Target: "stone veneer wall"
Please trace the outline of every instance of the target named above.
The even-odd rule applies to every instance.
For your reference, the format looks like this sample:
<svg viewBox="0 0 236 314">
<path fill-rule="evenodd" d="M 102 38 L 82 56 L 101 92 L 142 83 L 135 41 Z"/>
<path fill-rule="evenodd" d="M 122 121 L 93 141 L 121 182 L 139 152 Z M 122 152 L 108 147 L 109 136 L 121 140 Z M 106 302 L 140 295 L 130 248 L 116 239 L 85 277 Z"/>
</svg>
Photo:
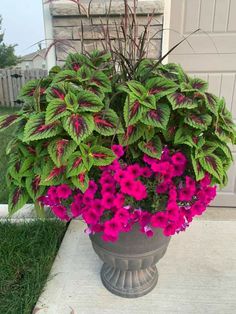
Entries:
<svg viewBox="0 0 236 314">
<path fill-rule="evenodd" d="M 69 52 L 81 52 L 81 25 L 83 25 L 83 30 L 84 46 L 87 51 L 91 51 L 95 48 L 100 49 L 104 49 L 101 41 L 105 38 L 101 28 L 101 24 L 107 21 L 106 13 L 108 9 L 109 2 L 106 0 L 94 0 L 90 8 L 90 16 L 92 16 L 92 26 L 91 19 L 87 17 L 83 11 L 79 14 L 77 5 L 72 2 L 67 0 L 52 3 L 50 7 L 51 17 L 52 15 L 53 36 L 56 43 L 55 48 L 57 64 L 63 63 L 68 53 Z M 161 53 L 161 46 L 163 21 L 164 0 L 138 0 L 137 15 L 139 27 L 139 31 L 143 33 L 144 27 L 147 23 L 148 15 L 154 14 L 150 28 L 150 37 L 153 37 L 149 46 L 148 55 L 150 58 L 157 59 Z M 110 33 L 113 38 L 117 38 L 117 34 L 115 30 L 115 23 L 119 24 L 124 13 L 124 4 L 122 0 L 115 0 L 111 7 L 109 22 L 109 27 Z M 88 5 L 85 0 L 85 7 L 88 8 Z M 129 1 L 131 4 L 133 1 Z"/>
</svg>

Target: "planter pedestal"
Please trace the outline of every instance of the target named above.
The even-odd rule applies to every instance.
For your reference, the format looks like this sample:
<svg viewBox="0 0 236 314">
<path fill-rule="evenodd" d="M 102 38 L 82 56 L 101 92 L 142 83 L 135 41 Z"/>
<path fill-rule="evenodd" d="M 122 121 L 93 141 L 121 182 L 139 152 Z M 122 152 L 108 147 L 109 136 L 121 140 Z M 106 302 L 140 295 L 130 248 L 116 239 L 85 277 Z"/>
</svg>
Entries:
<svg viewBox="0 0 236 314">
<path fill-rule="evenodd" d="M 95 251 L 104 263 L 101 270 L 101 279 L 105 287 L 114 294 L 122 297 L 131 298 L 140 297 L 148 293 L 156 286 L 158 279 L 158 273 L 155 265 L 164 255 L 169 244 L 170 238 L 164 236 L 161 229 L 155 229 L 153 238 L 147 238 L 145 234 L 139 233 L 139 225 L 134 225 L 132 231 L 128 233 L 124 233 L 120 234 L 119 240 L 114 243 L 104 242 L 101 238 L 100 234 L 91 235 L 90 238 Z"/>
</svg>

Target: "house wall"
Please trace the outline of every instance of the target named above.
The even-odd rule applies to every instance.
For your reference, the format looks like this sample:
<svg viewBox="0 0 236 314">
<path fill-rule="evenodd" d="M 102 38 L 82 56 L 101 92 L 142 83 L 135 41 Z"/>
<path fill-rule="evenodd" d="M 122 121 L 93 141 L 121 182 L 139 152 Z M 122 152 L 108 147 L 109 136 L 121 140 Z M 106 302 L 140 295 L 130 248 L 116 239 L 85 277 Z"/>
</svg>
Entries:
<svg viewBox="0 0 236 314">
<path fill-rule="evenodd" d="M 47 68 L 47 64 L 46 59 L 45 59 L 40 56 L 36 56 L 33 60 L 26 60 L 19 63 L 16 67 L 22 69 L 22 70 L 39 69 L 45 69 Z"/>
<path fill-rule="evenodd" d="M 77 6 L 72 2 L 68 0 L 66 1 L 54 1 L 50 6 L 50 10 L 53 33 L 53 37 L 55 42 L 55 56 L 57 64 L 63 63 L 69 52 L 81 52 L 81 34 L 83 29 L 84 46 L 87 51 L 90 51 L 94 49 L 103 49 L 104 35 L 102 31 L 101 24 L 106 22 L 107 19 L 106 14 L 108 7 L 109 1 L 100 0 L 95 0 L 92 2 L 90 14 L 92 20 L 85 15 L 84 10 L 79 14 Z M 150 43 L 148 51 L 148 55 L 150 58 L 157 59 L 161 54 L 161 48 L 162 30 L 163 24 L 162 20 L 164 8 L 164 0 L 143 0 L 138 1 L 137 14 L 139 26 L 139 32 L 142 32 L 148 20 L 148 15 L 154 14 L 150 26 L 150 37 L 153 37 Z M 117 39 L 117 34 L 115 28 L 115 24 L 119 24 L 124 13 L 124 2 L 121 0 L 117 0 L 112 3 L 109 21 L 109 30 L 112 37 Z M 87 10 L 88 6 L 83 0 L 84 6 Z"/>
</svg>

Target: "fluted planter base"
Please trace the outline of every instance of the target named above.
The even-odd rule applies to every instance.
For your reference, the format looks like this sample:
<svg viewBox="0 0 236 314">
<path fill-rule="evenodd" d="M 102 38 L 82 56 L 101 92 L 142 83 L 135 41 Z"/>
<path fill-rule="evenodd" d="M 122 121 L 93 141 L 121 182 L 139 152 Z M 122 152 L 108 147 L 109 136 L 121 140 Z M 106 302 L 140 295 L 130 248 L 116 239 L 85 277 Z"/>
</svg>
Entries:
<svg viewBox="0 0 236 314">
<path fill-rule="evenodd" d="M 156 286 L 158 279 L 158 272 L 156 266 L 152 266 L 148 268 L 144 269 L 136 270 L 131 271 L 129 270 L 124 271 L 117 268 L 112 267 L 105 263 L 104 263 L 101 270 L 101 279 L 105 287 L 111 292 L 116 295 L 127 298 L 135 298 L 140 297 L 148 293 Z"/>
<path fill-rule="evenodd" d="M 148 293 L 156 286 L 158 279 L 158 273 L 155 265 L 164 255 L 167 249 L 171 237 L 164 236 L 161 229 L 155 228 L 153 237 L 149 238 L 144 234 L 139 231 L 139 225 L 135 224 L 130 232 L 126 233 L 121 233 L 118 240 L 114 243 L 106 242 L 102 241 L 101 234 L 90 235 L 90 237 L 94 250 L 104 263 L 101 270 L 101 279 L 105 287 L 112 293 L 119 296 L 127 298 L 135 298 L 140 297 Z"/>
</svg>

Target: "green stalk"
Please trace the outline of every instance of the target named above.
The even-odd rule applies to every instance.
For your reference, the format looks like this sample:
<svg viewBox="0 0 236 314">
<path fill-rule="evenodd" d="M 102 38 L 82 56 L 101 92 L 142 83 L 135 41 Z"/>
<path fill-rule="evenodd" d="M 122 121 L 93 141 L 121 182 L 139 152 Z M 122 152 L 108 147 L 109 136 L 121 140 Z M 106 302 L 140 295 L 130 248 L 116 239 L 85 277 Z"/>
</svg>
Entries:
<svg viewBox="0 0 236 314">
<path fill-rule="evenodd" d="M 36 201 L 34 205 L 37 215 L 38 218 L 42 220 L 45 220 L 46 216 L 45 215 L 44 207 L 40 202 Z"/>
</svg>

